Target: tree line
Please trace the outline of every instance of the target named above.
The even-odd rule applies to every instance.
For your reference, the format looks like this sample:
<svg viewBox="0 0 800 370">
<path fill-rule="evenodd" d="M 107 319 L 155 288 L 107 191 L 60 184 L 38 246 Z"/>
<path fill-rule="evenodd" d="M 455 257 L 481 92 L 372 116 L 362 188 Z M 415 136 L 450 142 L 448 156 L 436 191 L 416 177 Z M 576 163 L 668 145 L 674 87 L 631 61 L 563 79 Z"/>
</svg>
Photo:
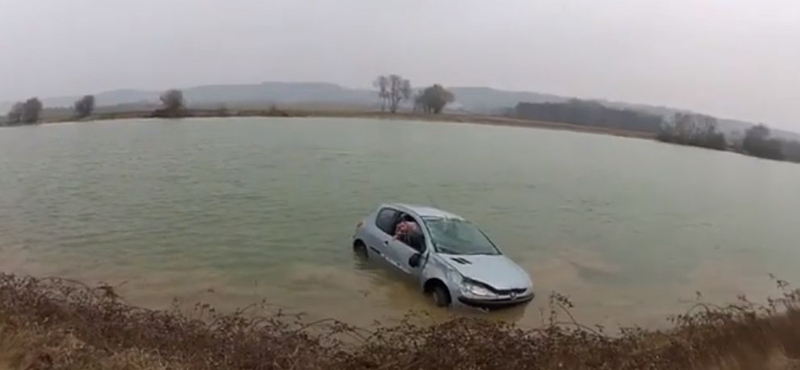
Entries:
<svg viewBox="0 0 800 370">
<path fill-rule="evenodd" d="M 15 103 L 6 115 L 4 124 L 10 126 L 35 124 L 41 122 L 44 106 L 40 99 L 33 97 L 24 101 Z M 151 117 L 181 117 L 186 115 L 183 93 L 179 90 L 172 89 L 163 93 L 160 98 L 162 106 L 151 113 Z M 95 112 L 96 102 L 94 95 L 85 95 L 74 102 L 72 109 L 74 119 L 83 119 L 91 116 Z"/>
<path fill-rule="evenodd" d="M 447 104 L 452 103 L 455 99 L 454 94 L 438 84 L 420 90 L 414 91 L 409 80 L 399 75 L 393 74 L 377 77 L 373 83 L 377 89 L 378 97 L 381 103 L 381 110 L 396 113 L 403 102 L 413 101 L 413 110 L 428 113 L 437 114 L 441 113 Z M 39 123 L 42 117 L 43 103 L 38 98 L 34 97 L 25 101 L 14 104 L 6 116 L 5 125 L 22 125 Z M 171 89 L 166 91 L 160 96 L 161 106 L 150 113 L 149 117 L 166 118 L 176 118 L 189 116 L 189 112 L 186 107 L 183 91 L 176 89 Z M 86 95 L 76 101 L 73 106 L 73 119 L 84 119 L 91 116 L 95 112 L 96 102 L 94 95 Z M 0 125 L 4 123 L 0 120 Z"/>
<path fill-rule="evenodd" d="M 661 116 L 633 110 L 608 107 L 598 102 L 576 99 L 561 103 L 519 103 L 512 112 L 517 118 L 564 123 L 586 126 L 599 127 L 654 134 L 659 141 L 683 145 L 695 146 L 717 150 L 730 150 L 757 157 L 770 159 L 800 162 L 800 141 L 783 140 L 772 137 L 770 129 L 761 123 L 746 130 L 741 140 L 730 141 L 719 129 L 718 119 L 710 116 L 685 112 L 679 112 L 666 119 Z"/>
<path fill-rule="evenodd" d="M 718 131 L 718 124 L 715 118 L 704 115 L 688 113 L 677 113 L 672 118 L 662 129 L 657 136 L 658 140 L 665 142 L 702 147 L 719 150 L 731 150 L 760 158 L 800 162 L 800 141 L 784 140 L 773 137 L 769 128 L 763 124 L 756 125 L 747 129 L 742 139 L 729 141 L 724 134 Z"/>
<path fill-rule="evenodd" d="M 710 116 L 698 114 L 680 112 L 673 115 L 670 121 L 662 125 L 657 135 L 657 140 L 665 142 L 701 147 L 718 150 L 725 150 L 729 147 L 724 134 L 718 131 L 718 122 L 716 118 Z"/>
<path fill-rule="evenodd" d="M 681 112 L 665 119 L 661 116 L 633 110 L 608 107 L 598 102 L 578 99 L 573 99 L 562 103 L 533 103 L 519 102 L 512 112 L 518 118 L 573 124 L 655 134 L 657 140 L 677 144 L 695 146 L 719 150 L 731 150 L 762 158 L 800 162 L 800 142 L 780 139 L 772 137 L 770 129 L 762 124 L 749 128 L 740 141 L 730 141 L 718 128 L 717 118 L 705 115 Z M 446 106 L 455 100 L 454 94 L 438 84 L 414 91 L 409 80 L 399 75 L 393 74 L 376 78 L 374 82 L 381 105 L 381 110 L 396 113 L 403 102 L 413 100 L 413 111 L 435 114 L 441 113 Z M 6 116 L 6 125 L 22 125 L 39 123 L 44 105 L 36 96 L 14 104 Z M 149 114 L 149 117 L 177 118 L 189 115 L 182 90 L 170 89 L 160 95 L 161 106 Z M 89 117 L 95 112 L 96 103 L 94 95 L 86 95 L 74 102 L 73 117 L 80 120 Z"/>
<path fill-rule="evenodd" d="M 21 125 L 34 124 L 40 121 L 44 107 L 42 102 L 35 96 L 23 102 L 18 102 L 14 104 L 6 116 L 6 125 Z M 85 118 L 89 116 L 93 113 L 95 106 L 95 99 L 93 95 L 86 95 L 76 101 L 73 106 L 74 118 L 79 119 Z"/>
<path fill-rule="evenodd" d="M 397 112 L 402 102 L 412 100 L 413 97 L 413 110 L 426 113 L 438 114 L 441 113 L 446 105 L 455 101 L 455 95 L 451 92 L 440 85 L 436 84 L 420 90 L 414 95 L 410 81 L 399 75 L 392 74 L 379 76 L 373 81 L 373 86 L 377 89 L 377 93 L 381 106 L 381 111 Z"/>
<path fill-rule="evenodd" d="M 514 114 L 519 118 L 542 121 L 566 123 L 577 125 L 615 129 L 638 132 L 658 133 L 664 120 L 659 116 L 632 110 L 612 108 L 595 101 L 576 99 L 561 103 L 532 103 L 520 102 L 514 109 Z"/>
<path fill-rule="evenodd" d="M 36 123 L 39 121 L 43 105 L 38 98 L 34 97 L 29 99 L 24 102 L 18 102 L 14 104 L 6 116 L 9 125 L 20 124 L 31 124 Z"/>
<path fill-rule="evenodd" d="M 793 152 L 793 148 L 796 148 L 800 143 L 794 141 L 782 140 L 772 137 L 770 130 L 766 125 L 760 124 L 747 129 L 743 140 L 735 145 L 739 149 L 746 154 L 762 158 L 780 160 L 787 160 L 800 162 L 800 156 Z"/>
</svg>

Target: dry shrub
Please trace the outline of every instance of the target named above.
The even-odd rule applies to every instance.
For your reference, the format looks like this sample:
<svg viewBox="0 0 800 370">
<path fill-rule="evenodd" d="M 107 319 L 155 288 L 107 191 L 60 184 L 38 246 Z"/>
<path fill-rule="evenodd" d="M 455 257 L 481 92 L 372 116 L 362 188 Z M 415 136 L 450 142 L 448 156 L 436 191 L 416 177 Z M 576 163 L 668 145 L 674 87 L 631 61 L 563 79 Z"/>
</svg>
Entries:
<svg viewBox="0 0 800 370">
<path fill-rule="evenodd" d="M 783 296 L 764 305 L 754 304 L 741 297 L 737 304 L 722 306 L 699 304 L 687 313 L 673 317 L 674 328 L 667 331 L 654 331 L 637 328 L 623 328 L 618 333 L 606 334 L 602 327 L 587 327 L 575 321 L 569 314 L 571 304 L 567 297 L 555 294 L 550 297 L 551 312 L 541 328 L 526 330 L 514 325 L 474 319 L 455 319 L 439 324 L 416 324 L 419 315 L 408 316 L 400 325 L 364 330 L 331 319 L 307 324 L 300 316 L 277 314 L 259 316 L 247 309 L 228 314 L 219 313 L 207 305 L 198 305 L 193 313 L 149 310 L 124 304 L 110 286 L 89 287 L 78 282 L 61 279 L 40 279 L 0 274 L 0 370 L 4 361 L 14 369 L 175 369 L 394 369 L 436 370 L 448 369 L 791 369 L 800 357 L 800 312 L 796 309 L 800 294 L 779 280 Z"/>
</svg>

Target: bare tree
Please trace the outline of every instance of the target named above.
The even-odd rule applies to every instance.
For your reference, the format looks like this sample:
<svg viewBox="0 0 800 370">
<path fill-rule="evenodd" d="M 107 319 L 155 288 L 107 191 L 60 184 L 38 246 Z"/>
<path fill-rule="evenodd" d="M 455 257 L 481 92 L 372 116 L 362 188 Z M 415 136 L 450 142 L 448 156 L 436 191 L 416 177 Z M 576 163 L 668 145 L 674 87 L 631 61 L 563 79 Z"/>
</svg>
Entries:
<svg viewBox="0 0 800 370">
<path fill-rule="evenodd" d="M 436 84 L 427 88 L 415 97 L 415 109 L 422 109 L 424 112 L 429 113 L 439 114 L 448 103 L 452 103 L 455 99 L 454 94 L 441 86 L 441 85 Z"/>
<path fill-rule="evenodd" d="M 378 89 L 378 95 L 381 102 L 381 111 L 385 111 L 386 109 L 387 102 L 389 98 L 389 80 L 387 76 L 380 75 L 382 76 L 377 77 L 375 81 L 373 81 L 373 86 Z"/>
<path fill-rule="evenodd" d="M 172 89 L 163 93 L 160 97 L 162 103 L 162 107 L 156 110 L 153 114 L 153 116 L 171 118 L 181 117 L 185 116 L 185 104 L 182 90 Z"/>
<path fill-rule="evenodd" d="M 405 79 L 398 75 L 391 75 L 388 77 L 389 81 L 389 89 L 388 94 L 390 113 L 396 113 L 401 102 L 407 100 L 411 97 L 411 85 L 409 80 Z"/>
<path fill-rule="evenodd" d="M 24 102 L 17 102 L 11 108 L 7 115 L 7 119 L 9 124 L 18 124 L 21 120 L 24 107 Z"/>
<path fill-rule="evenodd" d="M 410 81 L 408 79 L 404 79 L 401 88 L 401 93 L 404 101 L 405 100 L 410 100 L 412 96 L 412 89 Z"/>
<path fill-rule="evenodd" d="M 93 113 L 95 106 L 95 97 L 92 95 L 86 95 L 74 103 L 74 111 L 77 118 L 84 118 L 89 116 Z"/>
<path fill-rule="evenodd" d="M 175 89 L 171 89 L 162 94 L 160 98 L 164 108 L 168 110 L 173 111 L 182 110 L 184 107 L 184 99 L 182 91 Z"/>
<path fill-rule="evenodd" d="M 745 137 L 742 144 L 742 148 L 746 153 L 757 157 L 781 160 L 784 160 L 784 154 L 782 150 L 782 143 L 780 140 L 771 137 L 771 130 L 766 126 L 762 124 L 759 124 L 748 129 L 745 134 Z"/>
<path fill-rule="evenodd" d="M 717 119 L 706 115 L 681 112 L 674 114 L 669 124 L 673 129 L 678 137 L 685 140 L 689 140 L 698 136 L 706 135 L 710 132 L 716 132 L 717 128 Z"/>
<path fill-rule="evenodd" d="M 795 162 L 800 163 L 800 141 L 784 140 L 782 147 L 782 151 L 784 159 Z"/>
<path fill-rule="evenodd" d="M 401 77 L 401 76 L 395 74 L 387 76 L 380 76 L 372 83 L 378 90 L 378 94 L 382 101 L 382 111 L 385 111 L 387 103 L 391 113 L 396 113 L 401 102 L 410 99 L 412 94 L 412 90 L 410 81 Z"/>
<path fill-rule="evenodd" d="M 34 97 L 29 99 L 22 104 L 21 111 L 18 121 L 25 124 L 32 124 L 38 122 L 43 108 L 43 105 L 39 99 Z"/>
<path fill-rule="evenodd" d="M 670 121 L 666 125 L 662 126 L 656 138 L 661 141 L 687 145 L 697 146 L 720 150 L 725 150 L 727 147 L 727 141 L 724 134 L 717 130 L 718 124 L 717 119 L 711 116 L 684 112 L 678 112 L 672 116 Z"/>
</svg>

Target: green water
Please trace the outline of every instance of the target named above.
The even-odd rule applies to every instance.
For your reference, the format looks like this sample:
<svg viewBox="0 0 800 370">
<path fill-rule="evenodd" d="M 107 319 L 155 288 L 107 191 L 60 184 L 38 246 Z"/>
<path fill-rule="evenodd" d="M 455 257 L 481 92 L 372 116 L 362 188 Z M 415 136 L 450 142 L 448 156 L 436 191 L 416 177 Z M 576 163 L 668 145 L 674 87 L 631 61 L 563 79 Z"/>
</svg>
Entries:
<svg viewBox="0 0 800 370">
<path fill-rule="evenodd" d="M 758 299 L 774 292 L 768 273 L 800 283 L 800 166 L 636 139 L 555 131 L 446 123 L 343 119 L 257 119 L 137 120 L 0 129 L 0 269 L 20 273 L 62 276 L 114 284 L 133 303 L 163 308 L 176 296 L 184 302 L 206 301 L 230 308 L 265 299 L 283 308 L 362 323 L 396 318 L 409 310 L 433 310 L 438 317 L 452 314 L 430 307 L 422 296 L 387 273 L 354 261 L 349 245 L 355 223 L 382 201 L 432 204 L 474 220 L 512 257 L 531 273 L 541 297 L 525 309 L 490 315 L 536 325 L 548 293 L 553 290 L 572 296 L 579 319 L 607 324 L 630 323 L 657 325 L 668 314 L 680 311 L 700 290 L 708 300 L 732 300 L 742 293 Z"/>
</svg>

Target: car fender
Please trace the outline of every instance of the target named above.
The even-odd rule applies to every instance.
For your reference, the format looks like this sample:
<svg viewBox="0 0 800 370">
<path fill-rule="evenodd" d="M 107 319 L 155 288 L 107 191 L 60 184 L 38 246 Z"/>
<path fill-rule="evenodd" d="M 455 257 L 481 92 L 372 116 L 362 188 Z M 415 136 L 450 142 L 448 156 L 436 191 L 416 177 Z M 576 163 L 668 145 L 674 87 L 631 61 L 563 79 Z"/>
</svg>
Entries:
<svg viewBox="0 0 800 370">
<path fill-rule="evenodd" d="M 424 291 L 425 284 L 432 279 L 436 279 L 442 281 L 446 286 L 450 294 L 451 298 L 455 299 L 458 295 L 461 279 L 461 275 L 453 268 L 443 261 L 441 257 L 434 253 L 428 253 L 426 257 L 426 262 L 422 270 L 420 282 L 420 289 Z"/>
</svg>

